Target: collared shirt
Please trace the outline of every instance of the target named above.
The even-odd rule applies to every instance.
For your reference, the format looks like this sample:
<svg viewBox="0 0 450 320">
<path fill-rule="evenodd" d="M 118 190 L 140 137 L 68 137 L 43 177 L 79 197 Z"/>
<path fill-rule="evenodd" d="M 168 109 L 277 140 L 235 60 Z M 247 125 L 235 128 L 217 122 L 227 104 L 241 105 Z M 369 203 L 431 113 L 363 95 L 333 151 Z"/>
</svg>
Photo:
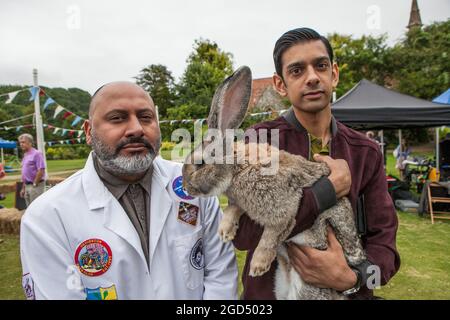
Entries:
<svg viewBox="0 0 450 320">
<path fill-rule="evenodd" d="M 325 155 L 329 155 L 329 142 L 324 146 L 321 138 L 316 137 L 310 133 L 308 133 L 310 142 L 310 151 L 309 160 L 313 161 L 313 155 L 316 154 Z"/>
<path fill-rule="evenodd" d="M 149 264 L 149 241 L 150 219 L 151 184 L 152 179 L 153 167 L 148 170 L 143 178 L 133 184 L 122 180 L 105 170 L 96 156 L 94 152 L 93 154 L 94 166 L 101 179 L 107 188 L 111 193 L 119 202 L 127 214 L 135 228 L 139 236 L 142 248 L 148 264 Z"/>
<path fill-rule="evenodd" d="M 36 177 L 37 172 L 41 169 L 45 169 L 45 164 L 43 154 L 39 151 L 34 148 L 32 148 L 25 153 L 22 162 L 22 182 L 33 182 Z M 45 175 L 41 178 L 44 179 Z"/>
</svg>

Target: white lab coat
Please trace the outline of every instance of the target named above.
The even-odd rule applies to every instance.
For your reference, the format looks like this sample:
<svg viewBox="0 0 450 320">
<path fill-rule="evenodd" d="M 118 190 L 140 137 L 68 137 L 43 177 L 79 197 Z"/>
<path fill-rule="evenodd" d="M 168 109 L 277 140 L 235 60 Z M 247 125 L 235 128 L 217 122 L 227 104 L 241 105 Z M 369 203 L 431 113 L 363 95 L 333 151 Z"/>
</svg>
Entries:
<svg viewBox="0 0 450 320">
<path fill-rule="evenodd" d="M 88 290 L 113 287 L 117 299 L 236 299 L 238 274 L 233 246 L 229 243 L 225 244 L 220 241 L 217 231 L 221 213 L 217 197 L 182 199 L 173 191 L 172 185 L 175 178 L 181 176 L 181 165 L 158 157 L 155 159 L 151 190 L 150 242 L 149 267 L 144 256 L 138 233 L 120 204 L 102 183 L 95 169 L 91 154 L 84 168 L 39 197 L 30 205 L 22 219 L 20 243 L 23 272 L 23 284 L 28 290 L 28 298 L 45 299 L 86 299 Z M 89 239 L 100 239 L 109 245 L 112 253 L 111 264 L 104 274 L 93 276 L 83 274 L 75 264 L 75 253 L 80 244 Z M 196 226 L 180 221 L 178 217 L 180 201 L 200 207 Z M 203 253 L 203 264 L 191 264 L 194 245 L 198 259 L 199 252 Z M 203 245 L 199 251 L 197 246 L 199 238 Z"/>
</svg>

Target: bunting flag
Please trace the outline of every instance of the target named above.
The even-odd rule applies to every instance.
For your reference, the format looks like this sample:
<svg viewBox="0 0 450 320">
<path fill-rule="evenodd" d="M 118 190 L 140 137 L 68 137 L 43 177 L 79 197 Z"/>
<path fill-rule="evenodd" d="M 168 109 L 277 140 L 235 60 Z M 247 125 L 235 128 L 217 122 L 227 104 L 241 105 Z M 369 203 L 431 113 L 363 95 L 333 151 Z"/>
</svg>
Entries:
<svg viewBox="0 0 450 320">
<path fill-rule="evenodd" d="M 56 134 L 59 130 L 60 132 L 60 128 L 55 128 L 53 132 L 53 134 Z"/>
<path fill-rule="evenodd" d="M 21 92 L 21 90 L 13 92 L 6 94 L 8 95 L 8 99 L 5 102 L 5 104 L 7 104 L 11 103 L 14 98 L 16 97 L 19 92 Z"/>
<path fill-rule="evenodd" d="M 51 104 L 55 103 L 55 101 L 50 97 L 48 97 L 45 103 L 43 108 L 44 108 L 45 111 L 47 107 Z"/>
<path fill-rule="evenodd" d="M 62 136 L 64 136 L 67 132 L 68 130 L 67 129 L 63 129 L 62 132 Z"/>
<path fill-rule="evenodd" d="M 71 124 L 72 127 L 76 126 L 82 119 L 80 116 L 76 116 L 76 117 L 72 123 Z"/>
<path fill-rule="evenodd" d="M 36 95 L 40 90 L 40 88 L 38 87 L 33 87 L 29 89 L 30 93 L 31 93 L 31 97 L 30 97 L 29 101 L 33 101 L 36 97 Z"/>
<path fill-rule="evenodd" d="M 66 119 L 70 116 L 74 114 L 73 113 L 69 111 L 66 111 L 63 116 L 63 117 L 61 118 Z"/>
<path fill-rule="evenodd" d="M 62 106 L 58 105 L 55 110 L 53 118 L 57 118 L 55 117 L 64 110 L 65 110 Z"/>
<path fill-rule="evenodd" d="M 84 131 L 83 130 L 79 130 L 78 133 L 78 138 L 82 136 L 80 135 L 83 135 Z"/>
</svg>

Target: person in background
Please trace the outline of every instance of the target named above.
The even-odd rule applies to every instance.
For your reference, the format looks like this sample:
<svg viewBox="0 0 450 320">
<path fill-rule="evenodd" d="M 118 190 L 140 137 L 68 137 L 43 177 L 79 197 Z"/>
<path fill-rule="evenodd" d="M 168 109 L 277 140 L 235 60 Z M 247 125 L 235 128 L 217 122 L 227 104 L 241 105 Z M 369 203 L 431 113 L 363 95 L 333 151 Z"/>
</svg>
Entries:
<svg viewBox="0 0 450 320">
<path fill-rule="evenodd" d="M 33 147 L 33 136 L 26 133 L 19 136 L 18 140 L 21 148 L 24 153 L 22 161 L 22 188 L 20 194 L 21 197 L 25 199 L 27 207 L 39 196 L 45 191 L 45 161 L 42 153 L 34 148 Z"/>
<path fill-rule="evenodd" d="M 4 178 L 6 174 L 5 169 L 4 171 L 4 167 L 2 163 L 0 163 L 0 179 Z M 4 200 L 6 198 L 5 195 L 6 194 L 0 193 L 0 200 Z M 4 208 L 4 206 L 2 205 L 0 205 L 0 209 Z"/>
<path fill-rule="evenodd" d="M 399 171 L 400 175 L 400 179 L 404 180 L 405 171 L 406 167 L 404 163 L 402 162 L 407 159 L 411 152 L 411 149 L 408 143 L 405 139 L 402 139 L 401 146 L 399 145 L 394 151 L 394 155 L 396 158 L 396 167 Z"/>
</svg>

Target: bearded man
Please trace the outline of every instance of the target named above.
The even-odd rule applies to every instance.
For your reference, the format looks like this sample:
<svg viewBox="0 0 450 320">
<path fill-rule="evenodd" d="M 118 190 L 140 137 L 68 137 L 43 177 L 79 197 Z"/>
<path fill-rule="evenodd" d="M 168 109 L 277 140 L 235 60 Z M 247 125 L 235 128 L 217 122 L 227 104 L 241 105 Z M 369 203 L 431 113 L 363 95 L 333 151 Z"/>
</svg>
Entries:
<svg viewBox="0 0 450 320">
<path fill-rule="evenodd" d="M 167 161 L 158 156 L 161 138 L 159 125 L 153 99 L 144 90 L 135 84 L 126 82 L 114 82 L 103 86 L 95 92 L 90 103 L 89 120 L 84 123 L 87 142 L 93 149 L 83 169 L 50 190 L 31 204 L 24 215 L 21 225 L 21 256 L 23 271 L 23 286 L 27 299 L 237 299 L 237 269 L 233 246 L 220 241 L 217 230 L 221 214 L 218 198 L 193 198 L 182 189 L 181 164 Z M 187 209 L 190 213 L 188 221 L 185 213 Z"/>
</svg>

